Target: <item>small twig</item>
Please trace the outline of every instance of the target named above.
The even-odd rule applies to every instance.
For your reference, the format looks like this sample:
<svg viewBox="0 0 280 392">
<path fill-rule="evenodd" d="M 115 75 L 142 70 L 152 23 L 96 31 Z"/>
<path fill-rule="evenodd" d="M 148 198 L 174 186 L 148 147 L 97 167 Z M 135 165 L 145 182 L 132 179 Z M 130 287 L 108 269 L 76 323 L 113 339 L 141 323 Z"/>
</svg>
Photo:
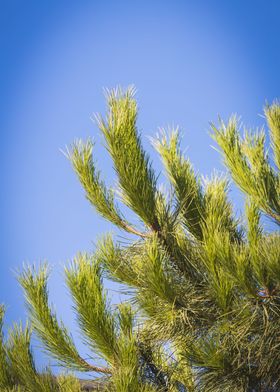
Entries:
<svg viewBox="0 0 280 392">
<path fill-rule="evenodd" d="M 99 372 L 97 373 L 111 374 L 112 372 L 112 370 L 110 368 L 106 367 L 101 367 L 89 364 L 88 362 L 81 358 L 81 362 L 85 368 L 86 368 L 90 371 Z"/>
<path fill-rule="evenodd" d="M 133 227 L 129 225 L 125 222 L 123 220 L 122 224 L 123 228 L 127 231 L 131 233 L 141 237 L 142 238 L 147 238 L 151 236 L 151 234 L 150 232 L 146 233 L 138 231 L 138 230 Z"/>
</svg>

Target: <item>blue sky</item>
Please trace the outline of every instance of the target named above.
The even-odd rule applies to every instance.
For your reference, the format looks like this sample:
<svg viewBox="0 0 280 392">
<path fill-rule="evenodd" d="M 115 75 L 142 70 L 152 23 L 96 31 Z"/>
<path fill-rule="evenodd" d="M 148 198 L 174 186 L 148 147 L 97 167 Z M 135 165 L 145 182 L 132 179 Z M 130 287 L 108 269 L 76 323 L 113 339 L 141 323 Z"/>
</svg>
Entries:
<svg viewBox="0 0 280 392">
<path fill-rule="evenodd" d="M 149 145 L 149 136 L 155 135 L 159 126 L 180 125 L 184 136 L 182 146 L 200 174 L 210 174 L 214 169 L 223 170 L 219 154 L 211 147 L 213 143 L 209 135 L 209 122 L 217 120 L 218 113 L 225 119 L 232 113 L 238 113 L 249 127 L 260 126 L 264 120 L 260 117 L 264 103 L 279 97 L 280 75 L 279 1 L 175 1 L 64 1 L 30 1 L 2 0 L 0 16 L 1 70 L 0 74 L 1 130 L 1 179 L 0 298 L 7 306 L 7 323 L 25 317 L 22 295 L 13 272 L 25 262 L 37 263 L 47 259 L 54 270 L 50 284 L 50 296 L 63 320 L 72 329 L 74 337 L 78 339 L 68 296 L 62 279 L 63 265 L 79 251 L 92 250 L 94 242 L 103 233 L 114 228 L 97 216 L 85 199 L 82 190 L 67 161 L 59 150 L 76 139 L 91 136 L 96 140 L 96 158 L 107 182 L 114 183 L 114 177 L 110 160 L 105 151 L 98 129 L 91 119 L 93 112 L 104 112 L 105 106 L 102 88 L 135 84 L 140 108 L 139 124 L 144 144 L 151 154 L 157 170 L 161 170 L 159 159 Z M 242 208 L 238 192 L 232 191 L 233 198 L 238 198 L 237 211 Z M 81 352 L 86 352 L 79 342 Z"/>
</svg>

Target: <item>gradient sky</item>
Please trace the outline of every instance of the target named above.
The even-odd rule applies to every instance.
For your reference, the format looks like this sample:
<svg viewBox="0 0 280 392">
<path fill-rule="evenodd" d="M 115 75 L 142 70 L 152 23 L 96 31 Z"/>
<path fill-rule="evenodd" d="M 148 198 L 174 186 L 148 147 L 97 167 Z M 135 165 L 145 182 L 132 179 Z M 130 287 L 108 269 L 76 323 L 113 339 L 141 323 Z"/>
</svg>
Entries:
<svg viewBox="0 0 280 392">
<path fill-rule="evenodd" d="M 94 112 L 104 112 L 105 104 L 102 88 L 135 84 L 140 108 L 139 125 L 144 141 L 154 160 L 156 169 L 160 171 L 159 159 L 149 145 L 149 136 L 155 135 L 159 127 L 179 124 L 184 134 L 183 147 L 200 174 L 210 174 L 214 168 L 224 171 L 219 154 L 211 146 L 213 142 L 209 135 L 209 121 L 216 121 L 219 113 L 225 119 L 232 113 L 238 113 L 249 127 L 260 126 L 263 121 L 260 115 L 265 102 L 279 97 L 280 77 L 280 31 L 279 21 L 280 5 L 278 1 L 213 1 L 111 1 L 31 0 L 27 1 L 1 0 L 0 5 L 0 57 L 1 146 L 1 176 L 0 301 L 7 305 L 7 324 L 25 317 L 22 294 L 13 272 L 25 262 L 37 263 L 48 260 L 53 270 L 50 286 L 50 296 L 57 310 L 78 340 L 68 295 L 62 279 L 63 265 L 79 251 L 92 251 L 94 240 L 113 227 L 99 218 L 85 199 L 81 188 L 68 162 L 59 150 L 77 138 L 94 137 L 97 143 L 95 155 L 108 183 L 112 184 L 114 180 L 111 162 L 105 151 L 97 128 L 90 118 Z M 78 342 L 81 352 L 86 354 L 86 349 Z M 242 207 L 238 200 L 237 211 Z M 115 292 L 114 300 L 119 299 Z"/>
</svg>

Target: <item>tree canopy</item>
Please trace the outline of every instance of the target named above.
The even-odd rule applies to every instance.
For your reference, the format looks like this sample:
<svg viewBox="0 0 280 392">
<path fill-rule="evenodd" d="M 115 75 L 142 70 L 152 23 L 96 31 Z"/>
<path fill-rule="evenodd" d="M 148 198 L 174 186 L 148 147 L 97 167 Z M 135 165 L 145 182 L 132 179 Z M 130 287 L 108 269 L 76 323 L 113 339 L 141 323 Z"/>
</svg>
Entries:
<svg viewBox="0 0 280 392">
<path fill-rule="evenodd" d="M 84 189 L 86 197 L 100 215 L 128 235 L 125 244 L 109 234 L 105 234 L 92 254 L 80 252 L 65 269 L 65 279 L 73 301 L 74 310 L 81 335 L 89 350 L 102 361 L 88 360 L 80 356 L 70 333 L 54 311 L 48 297 L 48 265 L 25 267 L 18 277 L 25 295 L 29 318 L 27 326 L 15 325 L 6 338 L 0 333 L 0 387 L 7 391 L 80 391 L 82 387 L 78 379 L 66 373 L 54 378 L 49 369 L 44 372 L 37 372 L 30 345 L 31 333 L 36 333 L 46 352 L 68 371 L 94 372 L 102 376 L 104 389 L 114 392 L 243 392 L 280 391 L 280 177 L 280 104 L 276 101 L 263 109 L 268 129 L 249 131 L 233 116 L 226 122 L 219 120 L 218 124 L 211 124 L 212 136 L 219 148 L 229 173 L 224 176 L 214 175 L 207 179 L 198 175 L 180 148 L 181 137 L 178 129 L 163 131 L 152 142 L 162 160 L 168 183 L 168 190 L 163 192 L 149 156 L 143 147 L 137 124 L 138 110 L 133 87 L 123 91 L 119 88 L 107 92 L 107 115 L 95 117 L 104 137 L 117 177 L 117 188 L 113 189 L 107 187 L 94 159 L 94 145 L 92 140 L 78 141 L 68 148 L 66 153 Z M 130 292 L 126 300 L 113 309 L 103 282 L 105 278 L 121 283 Z M 246 203 L 243 216 L 237 217 L 228 195 L 230 177 L 245 195 Z M 133 225 L 123 211 L 129 208 L 138 219 L 138 226 Z M 275 230 L 264 230 L 262 216 L 269 217 Z M 0 319 L 1 332 L 5 308 L 1 308 Z"/>
</svg>

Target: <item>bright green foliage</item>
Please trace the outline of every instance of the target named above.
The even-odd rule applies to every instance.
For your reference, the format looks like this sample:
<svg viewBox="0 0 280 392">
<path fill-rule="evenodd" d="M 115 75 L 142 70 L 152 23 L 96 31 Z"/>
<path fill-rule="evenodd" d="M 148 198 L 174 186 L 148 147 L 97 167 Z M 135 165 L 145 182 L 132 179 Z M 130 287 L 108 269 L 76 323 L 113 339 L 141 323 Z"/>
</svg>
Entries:
<svg viewBox="0 0 280 392">
<path fill-rule="evenodd" d="M 162 138 L 154 141 L 154 145 L 161 157 L 170 181 L 174 188 L 176 197 L 176 204 L 182 215 L 183 222 L 187 229 L 198 238 L 201 239 L 202 237 L 201 218 L 204 214 L 204 210 L 202 189 L 200 181 L 195 174 L 190 162 L 186 160 L 180 150 L 180 142 L 178 130 L 177 129 L 170 132 L 170 138 L 168 139 L 165 132 L 162 132 L 163 136 Z"/>
<path fill-rule="evenodd" d="M 54 313 L 51 309 L 48 303 L 47 280 L 47 271 L 46 266 L 43 266 L 38 273 L 33 269 L 29 267 L 22 273 L 19 279 L 20 282 L 25 291 L 27 302 L 27 304 L 34 329 L 44 344 L 47 351 L 52 353 L 52 355 L 62 363 L 70 366 L 78 370 L 91 370 L 90 366 L 80 357 L 71 338 L 63 324 L 60 325 Z"/>
<path fill-rule="evenodd" d="M 26 391 L 31 391 L 45 392 L 57 389 L 56 386 L 50 374 L 39 375 L 36 370 L 30 347 L 30 331 L 28 327 L 23 329 L 21 325 L 15 325 L 10 333 L 7 345 L 7 354 L 11 365 L 13 377 L 18 381 L 19 385 L 24 385 Z"/>
<path fill-rule="evenodd" d="M 24 329 L 21 324 L 14 324 L 13 328 L 11 328 L 8 335 L 8 339 L 5 340 L 3 334 L 1 334 L 0 345 L 1 349 L 0 368 L 0 390 L 4 392 L 68 392 L 79 392 L 79 389 L 67 389 L 66 385 L 79 385 L 78 380 L 67 375 L 61 375 L 58 381 L 47 368 L 44 372 L 38 372 L 35 366 L 30 344 L 31 338 L 31 328 L 27 325 Z M 3 319 L 4 311 L 1 307 L 1 320 Z M 63 378 L 63 384 L 61 381 Z"/>
<path fill-rule="evenodd" d="M 57 377 L 57 383 L 59 387 L 59 391 L 62 392 L 81 392 L 81 386 L 79 381 L 72 375 L 63 375 L 63 374 Z"/>
<path fill-rule="evenodd" d="M 271 143 L 274 153 L 274 157 L 275 163 L 277 166 L 279 170 L 280 168 L 280 107 L 279 102 L 275 101 L 271 106 L 267 105 L 265 109 L 265 113 L 266 117 L 271 133 Z"/>
<path fill-rule="evenodd" d="M 73 167 L 79 178 L 86 192 L 87 198 L 101 215 L 113 223 L 122 227 L 124 224 L 114 204 L 114 196 L 112 190 L 107 190 L 104 183 L 100 179 L 100 173 L 97 171 L 93 161 L 92 155 L 93 143 L 89 140 L 83 144 L 82 141 L 77 141 L 73 146 L 71 151 L 67 150 L 67 157 L 71 160 Z"/>
<path fill-rule="evenodd" d="M 103 217 L 134 236 L 129 236 L 125 244 L 106 234 L 98 243 L 93 254 L 79 253 L 65 270 L 66 281 L 72 298 L 80 332 L 89 350 L 97 356 L 94 364 L 81 357 L 63 323 L 59 322 L 48 301 L 47 281 L 48 273 L 44 266 L 37 271 L 28 266 L 18 278 L 25 292 L 32 327 L 48 353 L 67 369 L 103 373 L 104 389 L 113 392 L 280 392 L 280 231 L 266 231 L 262 224 L 264 214 L 277 229 L 280 222 L 280 107 L 277 102 L 265 108 L 274 160 L 271 160 L 265 131 L 251 132 L 245 131 L 244 138 L 240 136 L 238 121 L 233 117 L 226 123 L 220 121 L 219 126 L 213 126 L 213 136 L 222 151 L 225 162 L 233 179 L 246 196 L 245 217 L 236 217 L 233 206 L 228 196 L 229 180 L 225 177 L 214 175 L 208 179 L 199 176 L 181 150 L 178 129 L 162 133 L 153 143 L 161 158 L 166 171 L 169 187 L 168 193 L 160 189 L 149 157 L 143 148 L 136 124 L 137 108 L 133 88 L 123 92 L 117 89 L 107 93 L 108 109 L 106 117 L 97 116 L 98 125 L 102 132 L 117 175 L 119 199 L 136 214 L 140 222 L 139 228 L 130 225 L 115 201 L 115 191 L 107 188 L 101 178 L 93 159 L 92 142 L 77 142 L 66 152 L 90 202 Z M 81 383 L 72 376 L 62 376 L 52 379 L 49 374 L 39 375 L 35 368 L 30 349 L 30 331 L 16 326 L 6 344 L 1 333 L 0 346 L 0 372 L 3 388 L 12 388 L 15 384 L 30 390 L 48 391 L 52 381 L 54 390 L 74 392 L 82 389 Z M 102 282 L 104 278 L 121 283 L 128 294 L 127 301 L 113 307 Z M 22 362 L 27 364 L 26 372 L 22 372 Z"/>
<path fill-rule="evenodd" d="M 4 307 L 0 305 L 0 387 L 2 388 L 11 386 L 12 382 L 12 380 L 6 354 L 6 348 L 4 342 L 3 329 L 2 331 L 3 325 L 4 311 Z"/>
<path fill-rule="evenodd" d="M 246 131 L 243 140 L 240 136 L 239 129 L 239 123 L 233 116 L 227 124 L 221 121 L 219 129 L 212 125 L 214 132 L 213 136 L 222 150 L 225 162 L 235 182 L 246 194 L 250 196 L 261 210 L 270 216 L 279 224 L 280 222 L 280 184 L 279 170 L 273 167 L 270 163 L 268 151 L 265 142 L 265 134 L 264 130 L 253 134 Z M 279 164 L 279 151 L 280 129 L 279 125 L 280 109 L 279 104 L 275 104 L 265 109 L 265 113 L 270 129 L 271 140 L 276 164 Z"/>
<path fill-rule="evenodd" d="M 79 324 L 84 334 L 87 343 L 93 350 L 103 354 L 104 357 L 109 363 L 114 364 L 114 358 L 117 352 L 116 331 L 116 327 L 114 318 L 108 308 L 106 301 L 106 296 L 103 290 L 100 265 L 95 262 L 91 262 L 87 255 L 78 255 L 70 268 L 66 270 L 67 283 L 69 287 L 75 303 L 75 307 L 78 317 Z"/>
<path fill-rule="evenodd" d="M 105 120 L 100 116 L 97 116 L 98 124 L 106 140 L 108 150 L 113 160 L 114 167 L 118 175 L 119 183 L 124 203 L 128 205 L 133 211 L 140 216 L 144 223 L 156 230 L 158 229 L 158 218 L 156 212 L 156 177 L 152 168 L 148 157 L 142 147 L 136 125 L 137 113 L 137 107 L 136 102 L 133 98 L 134 94 L 134 89 L 130 88 L 124 93 L 119 89 L 109 91 L 107 95 L 108 109 L 108 113 Z"/>
</svg>

